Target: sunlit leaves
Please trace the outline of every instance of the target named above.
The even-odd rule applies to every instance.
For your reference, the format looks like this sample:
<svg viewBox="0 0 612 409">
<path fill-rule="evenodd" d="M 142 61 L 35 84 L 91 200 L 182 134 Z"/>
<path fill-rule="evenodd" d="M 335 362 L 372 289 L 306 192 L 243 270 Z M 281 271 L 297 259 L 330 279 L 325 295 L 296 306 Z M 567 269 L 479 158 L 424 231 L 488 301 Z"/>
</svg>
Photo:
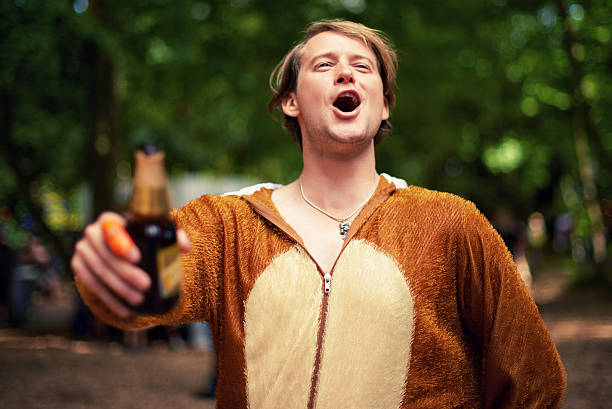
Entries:
<svg viewBox="0 0 612 409">
<path fill-rule="evenodd" d="M 485 149 L 483 153 L 483 160 L 487 167 L 494 173 L 507 173 L 512 171 L 519 167 L 525 158 L 524 150 L 519 140 L 512 136 L 508 135 L 502 139 L 501 143 L 495 146 L 491 146 Z"/>
<path fill-rule="evenodd" d="M 390 118 L 395 130 L 377 149 L 377 167 L 416 184 L 457 193 L 476 201 L 482 208 L 493 208 L 502 196 L 523 217 L 536 207 L 547 217 L 580 206 L 578 176 L 570 113 L 577 102 L 588 102 L 588 114 L 599 135 L 592 148 L 601 197 L 612 197 L 612 115 L 612 48 L 612 6 L 605 0 L 565 3 L 574 39 L 569 54 L 564 45 L 565 23 L 555 1 L 464 1 L 460 2 L 320 0 L 278 2 L 270 0 L 220 0 L 43 1 L 4 1 L 1 6 L 0 87 L 17 95 L 12 135 L 22 148 L 31 150 L 22 163 L 23 169 L 42 169 L 62 199 L 70 196 L 72 187 L 84 181 L 88 163 L 83 154 L 88 127 L 87 74 L 92 67 L 86 52 L 87 43 L 102 47 L 117 71 L 115 80 L 117 132 L 116 146 L 105 146 L 103 139 L 94 144 L 100 149 L 118 149 L 117 165 L 110 176 L 124 182 L 129 176 L 133 148 L 152 138 L 165 146 L 169 171 L 245 174 L 259 180 L 289 182 L 299 174 L 301 163 L 299 149 L 266 110 L 269 73 L 312 19 L 349 17 L 387 32 L 399 50 L 398 103 Z M 17 176 L 5 163 L 0 166 L 0 194 L 15 196 L 19 191 Z M 577 93 L 569 86 L 574 70 L 569 57 L 577 58 L 585 71 Z M 77 14 L 73 6 L 87 4 L 87 10 Z M 569 176 L 575 185 L 571 190 L 562 181 Z"/>
<path fill-rule="evenodd" d="M 561 110 L 568 110 L 571 104 L 571 98 L 566 92 L 559 90 L 544 83 L 538 83 L 526 82 L 523 87 L 523 91 L 526 96 L 536 98 L 541 102 L 555 107 Z"/>
</svg>

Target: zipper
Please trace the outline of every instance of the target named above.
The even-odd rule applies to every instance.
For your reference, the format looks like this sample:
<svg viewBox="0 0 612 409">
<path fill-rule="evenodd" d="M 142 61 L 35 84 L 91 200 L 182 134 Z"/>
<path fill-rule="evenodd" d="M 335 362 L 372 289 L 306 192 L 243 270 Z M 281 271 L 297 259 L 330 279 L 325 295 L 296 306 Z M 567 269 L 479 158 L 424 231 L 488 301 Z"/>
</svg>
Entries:
<svg viewBox="0 0 612 409">
<path fill-rule="evenodd" d="M 352 234 L 347 236 L 333 265 L 329 273 L 325 273 L 315 259 L 310 253 L 295 231 L 272 211 L 264 206 L 263 207 L 256 202 L 251 202 L 256 208 L 258 212 L 272 222 L 294 240 L 296 244 L 300 246 L 314 263 L 323 282 L 322 290 L 323 296 L 319 318 L 319 327 L 318 331 L 314 366 L 311 378 L 311 385 L 307 409 L 314 409 L 316 391 L 318 384 L 324 330 L 326 325 L 328 306 L 328 299 L 331 288 L 331 281 L 333 271 L 344 250 L 352 238 Z"/>
<path fill-rule="evenodd" d="M 314 409 L 315 403 L 316 392 L 318 384 L 320 369 L 322 348 L 323 344 L 323 337 L 326 325 L 329 295 L 331 290 L 331 284 L 332 274 L 336 265 L 348 243 L 349 242 L 345 242 L 342 247 L 329 273 L 324 273 L 319 265 L 303 246 L 302 246 L 306 252 L 311 258 L 317 267 L 320 274 L 323 278 L 323 296 L 319 319 L 319 328 L 317 336 L 317 341 L 314 366 L 311 381 L 311 385 L 307 409 Z"/>
<path fill-rule="evenodd" d="M 311 380 L 311 385 L 307 409 L 314 409 L 315 399 L 320 369 L 321 357 L 323 340 L 323 336 L 326 324 L 329 294 L 331 289 L 331 274 L 326 272 L 323 276 L 323 296 L 319 320 L 319 328 L 317 336 L 317 341 L 314 365 Z"/>
</svg>

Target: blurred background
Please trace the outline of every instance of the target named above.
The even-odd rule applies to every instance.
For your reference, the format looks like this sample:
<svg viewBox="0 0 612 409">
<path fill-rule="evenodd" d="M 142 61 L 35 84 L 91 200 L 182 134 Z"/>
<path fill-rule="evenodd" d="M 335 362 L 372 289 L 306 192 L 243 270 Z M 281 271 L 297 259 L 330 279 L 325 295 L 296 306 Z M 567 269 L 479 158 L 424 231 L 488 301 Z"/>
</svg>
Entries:
<svg viewBox="0 0 612 409">
<path fill-rule="evenodd" d="M 589 339 L 600 354 L 593 358 L 593 366 L 604 357 L 612 359 L 611 259 L 612 195 L 612 5 L 609 1 L 515 0 L 410 1 L 382 0 L 209 0 L 91 0 L 6 0 L 0 4 L 0 233 L 2 272 L 0 356 L 6 358 L 28 339 L 40 346 L 40 335 L 61 333 L 66 343 L 41 345 L 68 353 L 71 340 L 109 340 L 120 346 L 147 345 L 178 336 L 189 341 L 188 331 L 180 328 L 138 341 L 93 324 L 72 290 L 68 259 L 83 227 L 105 209 L 124 211 L 129 194 L 134 151 L 142 142 L 155 141 L 164 148 L 176 206 L 203 193 L 223 191 L 262 181 L 286 183 L 297 177 L 301 168 L 300 152 L 289 134 L 281 129 L 279 118 L 268 115 L 269 74 L 311 20 L 345 17 L 385 31 L 399 51 L 398 101 L 391 117 L 394 132 L 377 147 L 377 169 L 416 185 L 451 192 L 475 202 L 496 227 L 510 248 L 556 340 L 595 334 Z M 561 347 L 562 355 L 580 351 L 584 344 Z M 594 387 L 585 369 L 581 387 Z M 595 324 L 568 329 L 567 322 Z M 612 391 L 611 371 L 604 378 Z M 113 356 L 119 350 L 100 348 Z M 0 378 L 8 392 L 9 378 Z M 570 399 L 569 407 L 584 407 Z"/>
</svg>

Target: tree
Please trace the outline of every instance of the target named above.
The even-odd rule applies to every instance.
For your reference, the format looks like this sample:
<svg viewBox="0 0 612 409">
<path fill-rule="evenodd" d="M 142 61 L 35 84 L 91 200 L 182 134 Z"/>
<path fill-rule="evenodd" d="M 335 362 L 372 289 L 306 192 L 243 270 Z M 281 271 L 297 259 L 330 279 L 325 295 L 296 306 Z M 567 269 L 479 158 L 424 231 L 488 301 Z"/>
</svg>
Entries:
<svg viewBox="0 0 612 409">
<path fill-rule="evenodd" d="M 170 173 L 203 172 L 214 174 L 238 174 L 286 183 L 300 174 L 300 154 L 290 136 L 266 112 L 269 73 L 311 20 L 336 17 L 352 19 L 388 32 L 399 52 L 398 103 L 391 118 L 395 131 L 377 148 L 378 168 L 423 186 L 457 193 L 476 202 L 489 216 L 503 202 L 523 221 L 534 211 L 542 212 L 549 222 L 562 213 L 570 213 L 575 221 L 573 255 L 593 255 L 609 232 L 609 216 L 597 219 L 598 198 L 612 197 L 612 172 L 609 159 L 612 148 L 612 119 L 603 114 L 612 108 L 610 80 L 612 6 L 601 0 L 580 3 L 512 1 L 412 2 L 349 0 L 288 1 L 283 7 L 270 0 L 236 0 L 226 1 L 166 0 L 121 2 L 114 0 L 29 2 L 17 0 L 0 5 L 3 16 L 0 78 L 3 129 L 0 198 L 13 219 L 2 222 L 4 231 L 23 231 L 21 220 L 28 213 L 40 230 L 68 255 L 71 249 L 64 231 L 77 231 L 83 224 L 76 211 L 66 213 L 62 223 L 50 222 L 48 197 L 51 191 L 73 209 L 78 207 L 75 188 L 86 184 L 93 191 L 94 215 L 106 208 L 121 209 L 124 198 L 114 196 L 116 184 L 127 181 L 131 175 L 132 152 L 142 141 L 155 140 L 165 148 Z M 577 147 L 588 145 L 587 167 Z"/>
</svg>

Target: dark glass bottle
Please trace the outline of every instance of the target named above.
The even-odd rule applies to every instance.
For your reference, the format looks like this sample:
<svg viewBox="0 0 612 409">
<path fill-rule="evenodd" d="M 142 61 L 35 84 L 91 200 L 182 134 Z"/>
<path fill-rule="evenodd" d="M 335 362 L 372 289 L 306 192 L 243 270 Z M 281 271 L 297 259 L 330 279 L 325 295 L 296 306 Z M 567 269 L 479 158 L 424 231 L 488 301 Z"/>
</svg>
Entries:
<svg viewBox="0 0 612 409">
<path fill-rule="evenodd" d="M 138 266 L 148 273 L 151 279 L 151 286 L 145 295 L 144 301 L 133 309 L 136 313 L 145 314 L 162 314 L 172 309 L 179 300 L 182 276 L 182 269 L 176 235 L 176 229 L 170 217 L 170 200 L 167 177 L 164 166 L 164 153 L 155 145 L 147 144 L 135 153 L 135 168 L 132 195 L 129 208 L 129 214 L 126 228 L 141 252 L 141 260 Z"/>
</svg>

